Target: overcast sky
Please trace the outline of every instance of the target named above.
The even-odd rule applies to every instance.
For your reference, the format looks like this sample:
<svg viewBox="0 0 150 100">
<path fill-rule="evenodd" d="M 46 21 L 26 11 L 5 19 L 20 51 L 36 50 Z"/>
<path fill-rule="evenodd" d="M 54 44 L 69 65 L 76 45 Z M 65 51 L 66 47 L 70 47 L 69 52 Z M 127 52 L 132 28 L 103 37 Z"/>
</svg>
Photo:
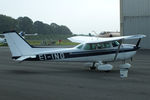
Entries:
<svg viewBox="0 0 150 100">
<path fill-rule="evenodd" d="M 21 16 L 27 16 L 31 18 L 34 21 L 38 20 L 49 24 L 53 22 L 58 24 L 59 25 L 65 25 L 69 27 L 74 34 L 87 34 L 93 31 L 93 30 L 99 33 L 103 31 L 119 31 L 120 27 L 119 26 L 120 22 L 119 11 L 119 0 L 1 0 L 0 3 L 0 14 L 2 14 L 13 17 L 13 18 L 17 18 Z"/>
</svg>

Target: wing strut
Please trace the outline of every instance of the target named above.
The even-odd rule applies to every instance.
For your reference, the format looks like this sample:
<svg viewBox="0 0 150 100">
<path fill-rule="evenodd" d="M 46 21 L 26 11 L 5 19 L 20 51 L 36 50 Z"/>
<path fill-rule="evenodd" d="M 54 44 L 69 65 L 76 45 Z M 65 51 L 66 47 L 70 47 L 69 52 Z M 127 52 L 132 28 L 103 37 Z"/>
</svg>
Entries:
<svg viewBox="0 0 150 100">
<path fill-rule="evenodd" d="M 118 55 L 122 42 L 122 40 L 119 40 L 119 44 L 120 43 L 118 47 L 117 51 L 114 58 L 114 61 L 116 61 Z"/>
<path fill-rule="evenodd" d="M 137 43 L 136 46 L 138 48 L 141 41 L 141 38 L 140 38 Z"/>
</svg>

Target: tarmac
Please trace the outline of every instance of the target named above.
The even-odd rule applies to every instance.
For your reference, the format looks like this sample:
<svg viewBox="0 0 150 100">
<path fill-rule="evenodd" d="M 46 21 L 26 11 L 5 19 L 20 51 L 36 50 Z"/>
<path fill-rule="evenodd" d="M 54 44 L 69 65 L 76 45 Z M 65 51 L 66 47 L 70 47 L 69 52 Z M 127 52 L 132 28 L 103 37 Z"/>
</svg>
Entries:
<svg viewBox="0 0 150 100">
<path fill-rule="evenodd" d="M 140 50 L 134 58 L 132 63 L 132 67 L 129 71 L 128 78 L 124 79 L 120 78 L 119 68 L 116 68 L 109 72 L 89 71 L 87 67 L 84 66 L 84 63 L 51 62 L 24 62 L 20 63 L 16 62 L 11 59 L 11 55 L 8 47 L 0 47 L 0 100 L 149 100 L 150 98 L 150 50 Z M 117 62 L 114 66 L 118 66 Z"/>
</svg>

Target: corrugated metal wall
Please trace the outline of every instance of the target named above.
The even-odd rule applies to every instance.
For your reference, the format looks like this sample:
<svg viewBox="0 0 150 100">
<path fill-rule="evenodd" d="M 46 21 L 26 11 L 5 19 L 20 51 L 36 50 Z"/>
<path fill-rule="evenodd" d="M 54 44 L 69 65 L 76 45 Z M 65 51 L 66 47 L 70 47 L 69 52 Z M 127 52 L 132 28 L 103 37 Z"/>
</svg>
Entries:
<svg viewBox="0 0 150 100">
<path fill-rule="evenodd" d="M 150 49 L 150 0 L 122 0 L 120 1 L 121 7 L 121 34 L 125 35 L 138 34 L 143 34 L 147 35 L 147 37 L 143 39 L 142 43 L 141 44 L 142 47 L 146 49 Z"/>
</svg>

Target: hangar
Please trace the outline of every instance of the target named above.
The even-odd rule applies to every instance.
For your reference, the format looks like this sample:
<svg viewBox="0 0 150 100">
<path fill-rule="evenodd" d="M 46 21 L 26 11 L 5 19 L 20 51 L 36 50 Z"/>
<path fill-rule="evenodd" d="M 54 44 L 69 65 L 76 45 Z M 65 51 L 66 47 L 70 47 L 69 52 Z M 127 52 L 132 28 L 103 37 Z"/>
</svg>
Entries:
<svg viewBox="0 0 150 100">
<path fill-rule="evenodd" d="M 142 40 L 141 47 L 145 49 L 150 49 L 150 43 L 149 45 L 150 41 L 150 0 L 120 0 L 120 29 L 121 35 L 125 35 L 138 34 L 145 34 L 147 37 Z"/>
</svg>

